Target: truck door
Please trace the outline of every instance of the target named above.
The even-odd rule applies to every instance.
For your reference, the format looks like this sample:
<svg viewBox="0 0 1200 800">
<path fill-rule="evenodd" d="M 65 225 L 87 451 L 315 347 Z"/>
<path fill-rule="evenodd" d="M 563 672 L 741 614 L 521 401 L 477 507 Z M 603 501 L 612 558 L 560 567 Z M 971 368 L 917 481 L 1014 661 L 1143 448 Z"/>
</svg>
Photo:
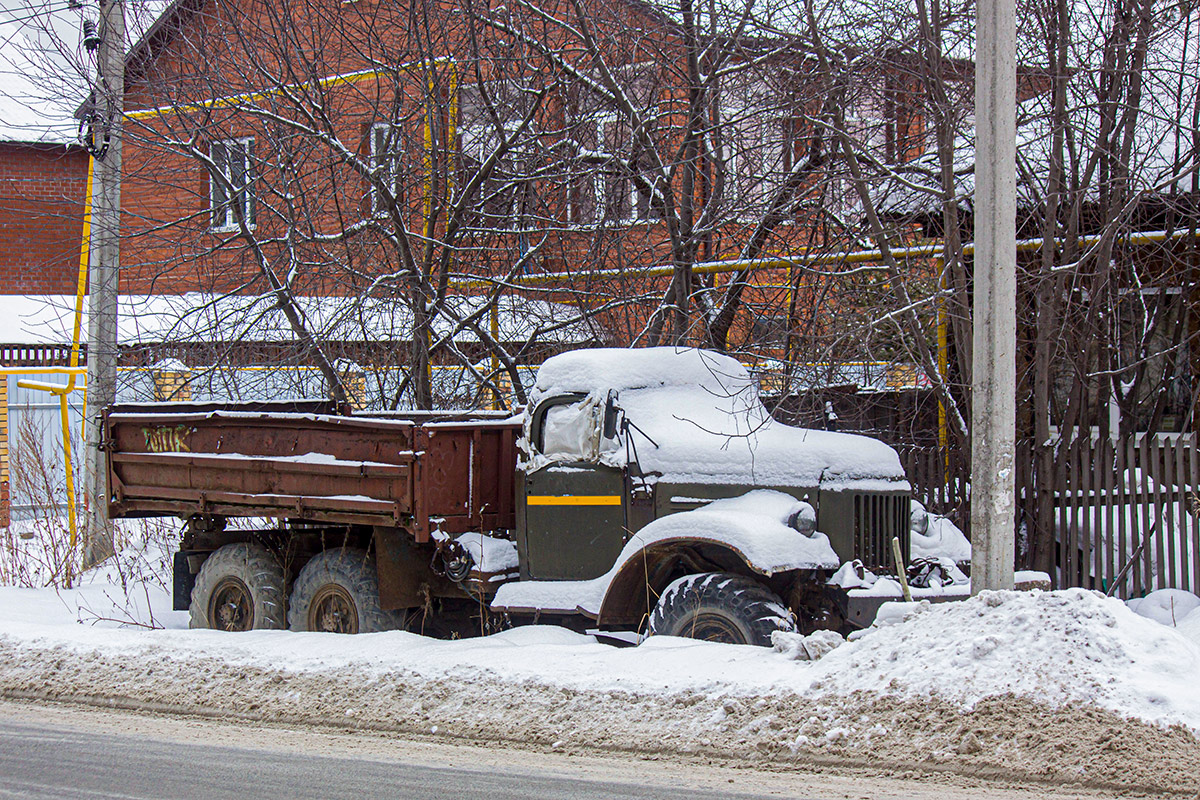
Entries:
<svg viewBox="0 0 1200 800">
<path fill-rule="evenodd" d="M 523 519 L 518 520 L 523 578 L 539 580 L 582 580 L 600 576 L 612 566 L 625 541 L 624 479 L 622 470 L 599 464 L 602 406 L 585 395 L 568 395 L 548 400 L 535 410 L 531 422 L 530 443 L 540 460 L 550 460 L 547 465 L 523 474 Z"/>
</svg>

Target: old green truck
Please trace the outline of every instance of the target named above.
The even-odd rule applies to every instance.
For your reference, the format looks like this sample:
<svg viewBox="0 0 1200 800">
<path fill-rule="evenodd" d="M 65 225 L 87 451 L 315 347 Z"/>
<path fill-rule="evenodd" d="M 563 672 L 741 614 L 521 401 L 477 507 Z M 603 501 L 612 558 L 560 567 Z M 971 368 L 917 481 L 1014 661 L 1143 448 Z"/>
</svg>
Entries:
<svg viewBox="0 0 1200 800">
<path fill-rule="evenodd" d="M 189 608 L 193 627 L 364 632 L 400 627 L 444 636 L 484 634 L 512 624 L 541 621 L 585 629 L 679 635 L 739 643 L 768 644 L 775 630 L 842 628 L 869 620 L 847 591 L 827 582 L 840 565 L 856 559 L 875 571 L 893 572 L 893 538 L 907 558 L 911 492 L 894 449 L 866 437 L 789 427 L 770 418 L 745 367 L 728 356 L 695 349 L 587 349 L 554 356 L 541 365 L 527 406 L 517 418 L 487 412 L 350 415 L 321 402 L 115 406 L 105 412 L 112 516 L 176 515 L 188 521 L 175 561 L 175 607 Z"/>
</svg>

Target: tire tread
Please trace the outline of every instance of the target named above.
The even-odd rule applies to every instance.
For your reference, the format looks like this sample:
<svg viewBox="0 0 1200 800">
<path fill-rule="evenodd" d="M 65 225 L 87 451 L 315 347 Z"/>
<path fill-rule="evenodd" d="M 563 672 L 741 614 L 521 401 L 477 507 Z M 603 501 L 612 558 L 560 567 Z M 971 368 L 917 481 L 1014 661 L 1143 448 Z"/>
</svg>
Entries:
<svg viewBox="0 0 1200 800">
<path fill-rule="evenodd" d="M 732 573 L 714 573 L 690 574 L 676 580 L 665 589 L 649 618 L 648 627 L 651 634 L 686 636 L 686 630 L 697 609 L 703 608 L 710 613 L 717 611 L 725 614 L 746 632 L 748 644 L 770 646 L 770 633 L 777 630 L 792 631 L 796 629 L 795 618 L 774 592 L 754 579 Z"/>
<path fill-rule="evenodd" d="M 189 627 L 193 629 L 207 629 L 211 627 L 207 618 L 209 595 L 223 577 L 232 575 L 242 580 L 250 591 L 255 607 L 253 629 L 281 630 L 287 628 L 286 605 L 286 579 L 283 568 L 266 548 L 254 543 L 243 542 L 225 545 L 212 552 L 204 562 L 194 584 L 189 605 Z"/>
<path fill-rule="evenodd" d="M 355 603 L 358 616 L 360 633 L 403 629 L 405 616 L 402 611 L 385 611 L 380 608 L 378 579 L 373 560 L 365 550 L 354 548 L 339 548 L 324 551 L 316 555 L 302 568 L 293 585 L 288 613 L 288 627 L 293 631 L 308 631 L 308 606 L 320 587 L 337 582 L 350 594 Z"/>
</svg>

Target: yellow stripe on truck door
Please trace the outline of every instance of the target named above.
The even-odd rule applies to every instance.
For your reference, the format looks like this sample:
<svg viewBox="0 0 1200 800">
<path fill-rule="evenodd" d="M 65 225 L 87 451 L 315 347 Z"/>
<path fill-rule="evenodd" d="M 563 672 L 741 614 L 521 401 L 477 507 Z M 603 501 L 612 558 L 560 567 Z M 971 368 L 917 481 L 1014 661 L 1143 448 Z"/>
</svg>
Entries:
<svg viewBox="0 0 1200 800">
<path fill-rule="evenodd" d="M 563 496 L 531 495 L 526 498 L 527 505 L 544 506 L 571 506 L 575 505 L 598 506 L 620 506 L 622 501 L 620 495 L 579 495 Z"/>
</svg>

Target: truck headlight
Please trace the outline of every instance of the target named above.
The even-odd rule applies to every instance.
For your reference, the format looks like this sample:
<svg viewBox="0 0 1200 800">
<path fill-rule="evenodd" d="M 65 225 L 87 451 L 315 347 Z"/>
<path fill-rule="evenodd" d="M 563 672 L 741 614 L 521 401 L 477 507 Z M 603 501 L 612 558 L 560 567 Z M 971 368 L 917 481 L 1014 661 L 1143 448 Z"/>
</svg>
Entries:
<svg viewBox="0 0 1200 800">
<path fill-rule="evenodd" d="M 790 526 L 802 534 L 811 537 L 816 530 L 816 524 L 817 520 L 814 508 L 809 503 L 801 501 L 796 509 L 790 516 L 788 521 Z"/>
<path fill-rule="evenodd" d="M 926 535 L 929 527 L 929 514 L 920 502 L 913 500 L 910 507 L 910 531 L 922 535 Z"/>
</svg>

